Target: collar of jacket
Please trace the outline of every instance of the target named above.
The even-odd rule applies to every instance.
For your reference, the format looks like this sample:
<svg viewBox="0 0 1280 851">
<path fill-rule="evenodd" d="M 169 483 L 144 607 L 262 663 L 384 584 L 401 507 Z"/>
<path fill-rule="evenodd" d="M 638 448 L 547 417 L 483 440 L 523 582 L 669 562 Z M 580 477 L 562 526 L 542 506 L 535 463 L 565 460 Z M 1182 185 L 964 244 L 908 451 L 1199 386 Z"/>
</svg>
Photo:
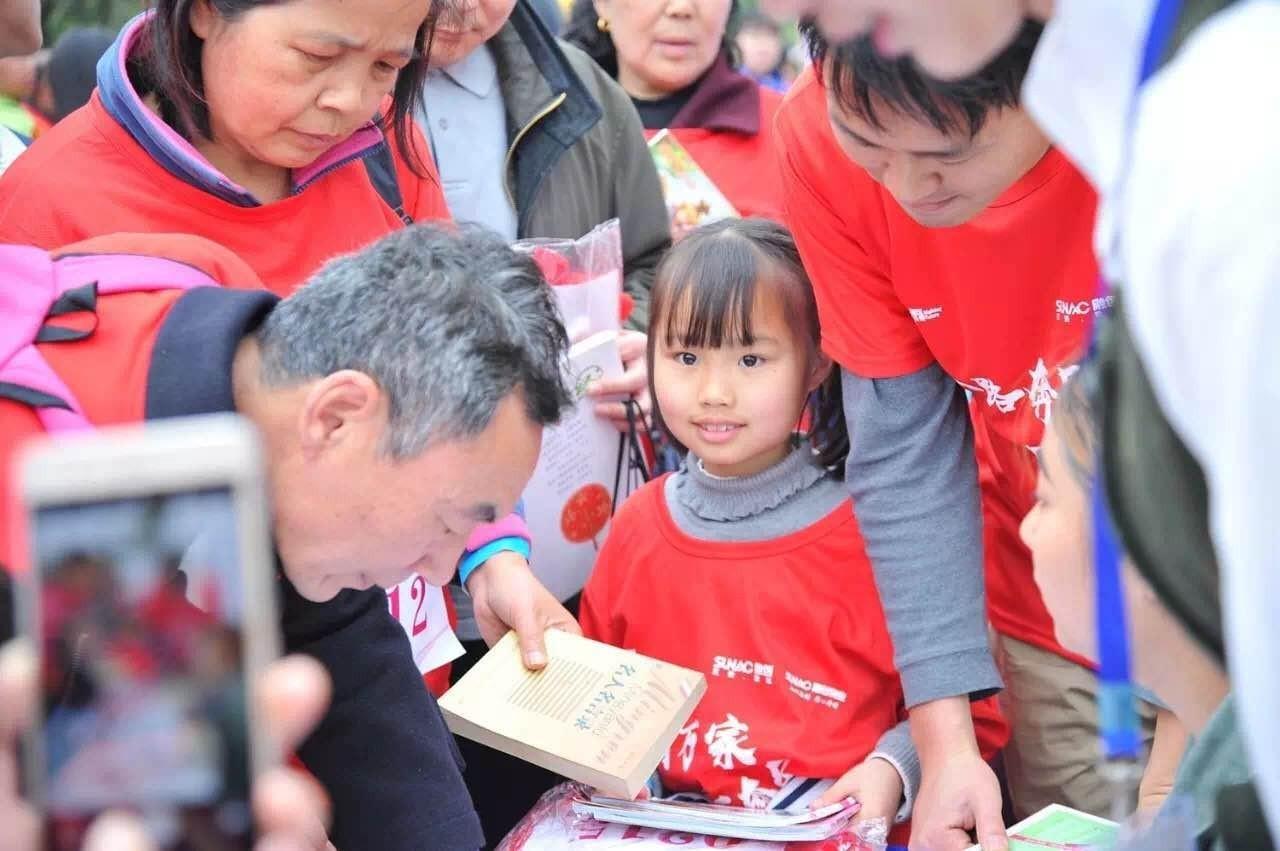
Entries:
<svg viewBox="0 0 1280 851">
<path fill-rule="evenodd" d="M 148 25 L 153 12 L 145 10 L 123 27 L 115 42 L 99 61 L 97 71 L 99 98 L 105 110 L 159 165 L 179 179 L 232 204 L 244 207 L 260 206 L 261 202 L 248 191 L 224 175 L 144 103 L 128 76 L 127 61 L 139 48 L 142 39 L 148 35 Z M 370 122 L 305 168 L 293 170 L 292 193 L 298 194 L 314 181 L 351 160 L 364 156 L 384 142 L 383 135 L 374 122 Z"/>
<path fill-rule="evenodd" d="M 691 98 L 672 120 L 670 127 L 736 132 L 755 136 L 760 130 L 761 118 L 761 91 L 758 83 L 737 71 L 731 66 L 728 58 L 723 52 L 697 85 Z"/>
<path fill-rule="evenodd" d="M 257 290 L 241 290 L 218 287 L 198 287 L 182 295 L 169 311 L 155 340 L 147 376 L 145 415 L 147 420 L 235 411 L 231 369 L 240 342 L 258 327 L 279 301 L 274 294 Z"/>
<path fill-rule="evenodd" d="M 520 0 L 515 6 L 508 22 L 489 43 L 497 65 L 507 117 L 510 142 L 506 160 L 506 184 L 523 233 L 527 223 L 531 204 L 543 180 L 563 155 L 603 119 L 603 110 L 569 62 L 552 35 L 526 1 Z"/>
</svg>

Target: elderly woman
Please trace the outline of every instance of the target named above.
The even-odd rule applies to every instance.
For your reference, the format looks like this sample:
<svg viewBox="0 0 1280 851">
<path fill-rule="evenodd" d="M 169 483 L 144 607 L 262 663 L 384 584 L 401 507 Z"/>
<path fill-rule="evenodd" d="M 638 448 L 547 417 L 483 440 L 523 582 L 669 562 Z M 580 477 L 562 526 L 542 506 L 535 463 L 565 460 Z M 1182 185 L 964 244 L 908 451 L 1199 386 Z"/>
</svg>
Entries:
<svg viewBox="0 0 1280 851">
<path fill-rule="evenodd" d="M 648 135 L 668 128 L 742 216 L 782 217 L 781 177 L 773 133 L 773 118 L 782 96 L 735 70 L 732 27 L 737 11 L 737 0 L 577 0 L 566 37 L 593 57 L 632 97 Z"/>
<path fill-rule="evenodd" d="M 445 199 L 412 117 L 425 73 L 431 0 L 286 0 L 163 0 L 128 24 L 99 64 L 97 90 L 90 102 L 43 135 L 4 176 L 0 204 L 0 241 L 31 244 L 50 249 L 109 232 L 184 232 L 213 239 L 245 259 L 269 289 L 286 295 L 329 258 L 355 250 L 402 226 L 404 219 L 447 219 Z"/>
</svg>

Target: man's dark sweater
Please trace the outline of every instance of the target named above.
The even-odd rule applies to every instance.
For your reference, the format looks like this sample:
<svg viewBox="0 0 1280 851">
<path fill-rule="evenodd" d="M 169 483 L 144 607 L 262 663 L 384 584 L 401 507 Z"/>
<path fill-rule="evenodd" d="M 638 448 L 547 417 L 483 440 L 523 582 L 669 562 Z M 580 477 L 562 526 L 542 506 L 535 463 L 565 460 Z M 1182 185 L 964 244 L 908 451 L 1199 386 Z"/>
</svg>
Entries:
<svg viewBox="0 0 1280 851">
<path fill-rule="evenodd" d="M 329 838 L 340 851 L 389 851 L 430 848 L 434 851 L 475 851 L 483 845 L 482 831 L 461 775 L 461 760 L 433 697 L 424 687 L 403 631 L 389 613 L 382 590 L 345 591 L 325 603 L 308 602 L 282 574 L 279 578 L 282 629 L 286 651 L 310 654 L 327 668 L 333 683 L 332 701 L 323 721 L 299 749 L 299 757 L 324 787 L 332 803 L 334 821 Z M 171 308 L 155 339 L 146 387 L 146 419 L 234 411 L 230 368 L 238 345 L 274 307 L 277 297 L 262 292 L 207 288 L 186 292 Z"/>
</svg>

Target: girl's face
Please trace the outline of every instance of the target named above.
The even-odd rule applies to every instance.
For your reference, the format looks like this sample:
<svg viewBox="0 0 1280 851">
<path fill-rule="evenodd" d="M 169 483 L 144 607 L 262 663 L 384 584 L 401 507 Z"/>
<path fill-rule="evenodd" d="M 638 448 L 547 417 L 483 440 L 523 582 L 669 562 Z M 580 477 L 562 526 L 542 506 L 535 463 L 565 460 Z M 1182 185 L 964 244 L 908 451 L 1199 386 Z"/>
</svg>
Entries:
<svg viewBox="0 0 1280 851">
<path fill-rule="evenodd" d="M 222 17 L 206 0 L 196 0 L 190 16 L 191 29 L 203 40 L 201 63 L 214 145 L 223 160 L 251 169 L 253 163 L 288 169 L 304 168 L 370 120 L 393 89 L 398 73 L 414 56 L 417 33 L 427 17 L 431 0 L 298 0 L 255 7 L 231 19 Z"/>
<path fill-rule="evenodd" d="M 697 81 L 717 59 L 728 22 L 732 0 L 595 0 L 595 8 L 600 17 L 608 22 L 618 61 L 618 81 L 631 96 L 644 99 L 655 99 L 678 91 Z"/>
<path fill-rule="evenodd" d="M 1086 492 L 1068 466 L 1065 453 L 1070 449 L 1050 423 L 1038 454 L 1040 468 L 1036 490 L 1036 502 L 1020 527 L 1021 538 L 1031 551 L 1035 578 L 1055 624 L 1058 640 L 1069 650 L 1090 659 L 1097 659 L 1095 580 L 1091 550 L 1090 508 Z"/>
<path fill-rule="evenodd" d="M 800 339 L 787 320 L 780 296 L 770 292 L 769 281 L 760 281 L 752 314 L 753 344 L 731 343 L 720 348 L 681 346 L 677 338 L 668 346 L 660 323 L 654 323 L 655 340 L 653 382 L 662 418 L 675 437 L 702 461 L 707 472 L 720 477 L 740 477 L 758 473 L 781 461 L 790 451 L 792 437 L 808 395 L 821 384 L 831 369 L 831 362 Z M 675 305 L 673 328 L 683 328 L 681 310 Z"/>
</svg>

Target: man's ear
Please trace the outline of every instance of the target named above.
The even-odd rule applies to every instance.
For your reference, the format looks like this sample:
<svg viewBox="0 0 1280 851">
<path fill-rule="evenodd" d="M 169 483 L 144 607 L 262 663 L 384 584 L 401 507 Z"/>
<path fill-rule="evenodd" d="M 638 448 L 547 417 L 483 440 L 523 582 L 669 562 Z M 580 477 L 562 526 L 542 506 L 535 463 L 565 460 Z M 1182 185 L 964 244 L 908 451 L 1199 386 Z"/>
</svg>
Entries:
<svg viewBox="0 0 1280 851">
<path fill-rule="evenodd" d="M 385 395 L 377 383 L 367 374 L 354 370 L 341 370 L 316 381 L 306 394 L 299 415 L 299 432 L 304 453 L 313 455 L 340 444 L 349 446 L 376 442 L 383 433 L 388 414 Z"/>
</svg>

